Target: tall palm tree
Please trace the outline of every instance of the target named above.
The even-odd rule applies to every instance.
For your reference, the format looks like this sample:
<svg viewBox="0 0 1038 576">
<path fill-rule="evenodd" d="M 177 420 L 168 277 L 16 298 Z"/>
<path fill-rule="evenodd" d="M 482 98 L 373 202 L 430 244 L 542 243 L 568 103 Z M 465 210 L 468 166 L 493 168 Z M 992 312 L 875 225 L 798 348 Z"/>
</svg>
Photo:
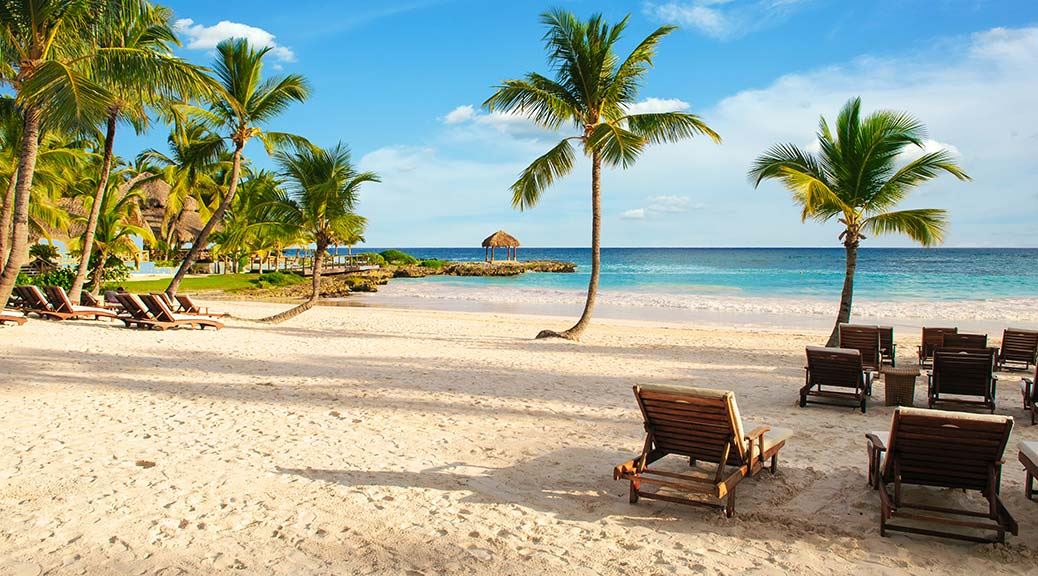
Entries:
<svg viewBox="0 0 1038 576">
<path fill-rule="evenodd" d="M 12 86 L 23 121 L 23 127 L 14 200 L 9 261 L 0 275 L 0 303 L 8 299 L 25 256 L 28 239 L 28 210 L 41 132 L 60 127 L 78 129 L 95 123 L 104 116 L 109 97 L 105 87 L 95 80 L 100 77 L 113 78 L 151 77 L 163 79 L 155 85 L 157 90 L 172 86 L 185 87 L 195 81 L 180 75 L 178 69 L 169 66 L 170 59 L 149 50 L 100 46 L 97 42 L 99 23 L 118 1 L 90 0 L 0 0 L 0 80 Z"/>
<path fill-rule="evenodd" d="M 154 236 L 141 211 L 144 200 L 144 192 L 132 188 L 132 180 L 128 171 L 119 171 L 108 182 L 109 189 L 101 197 L 102 206 L 96 211 L 92 205 L 98 198 L 91 193 L 82 196 L 87 215 L 75 218 L 75 223 L 85 226 L 91 214 L 98 213 L 94 238 L 88 244 L 85 234 L 70 241 L 71 249 L 86 254 L 87 260 L 93 262 L 91 286 L 95 294 L 101 290 L 105 272 L 110 258 L 116 257 L 120 260 L 133 259 L 139 263 L 141 252 L 134 238 L 139 238 L 145 242 L 155 243 Z M 95 174 L 94 179 L 101 177 Z"/>
<path fill-rule="evenodd" d="M 189 198 L 195 199 L 203 220 L 209 218 L 218 205 L 218 200 L 212 211 L 208 210 L 210 200 L 218 197 L 220 184 L 217 176 L 224 167 L 226 144 L 223 138 L 200 123 L 188 123 L 173 127 L 167 139 L 168 153 L 153 149 L 146 149 L 138 155 L 137 160 L 141 172 L 151 173 L 153 179 L 160 179 L 170 187 L 166 200 L 161 228 L 163 236 L 160 242 L 176 251 L 177 247 L 177 232 Z"/>
<path fill-rule="evenodd" d="M 777 144 L 757 158 L 749 174 L 756 187 L 767 178 L 781 181 L 801 207 L 802 220 L 812 219 L 821 222 L 837 219 L 844 227 L 839 237 L 845 248 L 846 268 L 837 320 L 828 341 L 829 347 L 838 344 L 839 325 L 850 320 L 858 249 L 867 232 L 871 234 L 901 233 L 924 246 L 936 245 L 942 241 L 947 221 L 946 211 L 939 209 L 893 210 L 914 188 L 944 172 L 963 180 L 971 179 L 954 161 L 952 154 L 944 149 L 927 152 L 908 162 L 898 162 L 901 154 L 912 148 L 924 149 L 925 128 L 918 120 L 906 113 L 884 110 L 862 117 L 860 97 L 847 102 L 838 115 L 834 132 L 822 116 L 817 136 L 820 152 L 814 155 L 792 144 Z"/>
<path fill-rule="evenodd" d="M 555 78 L 551 79 L 537 73 L 529 73 L 522 80 L 506 80 L 484 104 L 485 109 L 527 117 L 545 128 L 555 130 L 565 125 L 573 127 L 578 133 L 565 138 L 545 154 L 532 162 L 511 187 L 514 206 L 522 210 L 535 206 L 544 191 L 558 179 L 572 171 L 575 161 L 575 152 L 571 141 L 576 141 L 591 161 L 592 239 L 592 266 L 586 302 L 582 315 L 574 326 L 562 333 L 544 329 L 537 337 L 560 337 L 577 340 L 589 324 L 595 303 L 600 273 L 601 166 L 629 168 L 648 145 L 676 141 L 704 134 L 720 143 L 720 137 L 698 116 L 683 112 L 631 113 L 639 88 L 652 65 L 660 40 L 676 28 L 669 26 L 661 27 L 642 40 L 625 59 L 619 60 L 615 50 L 630 17 L 610 26 L 598 14 L 583 22 L 564 10 L 555 10 L 542 15 L 542 21 L 549 28 L 544 38 Z"/>
<path fill-rule="evenodd" d="M 275 76 L 261 81 L 264 58 L 271 48 L 252 48 L 245 39 L 232 39 L 221 42 L 217 47 L 217 58 L 214 67 L 221 89 L 210 101 L 208 110 L 192 109 L 187 112 L 201 119 L 216 130 L 226 130 L 226 136 L 233 145 L 232 163 L 227 192 L 219 206 L 194 239 L 191 247 L 165 292 L 174 296 L 180 283 L 207 244 L 209 236 L 233 203 L 239 181 L 244 146 L 253 137 L 261 138 L 269 153 L 277 146 L 287 144 L 310 145 L 299 137 L 278 132 L 264 131 L 259 126 L 272 120 L 293 102 L 303 102 L 309 95 L 308 82 L 300 75 Z"/>
<path fill-rule="evenodd" d="M 171 46 L 180 45 L 170 23 L 172 12 L 167 8 L 154 6 L 146 0 L 121 0 L 110 5 L 109 9 L 100 15 L 95 41 L 101 48 L 154 53 L 155 57 L 165 62 L 165 66 L 152 69 L 134 70 L 135 74 L 110 75 L 103 65 L 95 80 L 107 90 L 104 124 L 103 154 L 92 210 L 87 220 L 84 241 L 89 245 L 93 240 L 99 215 L 112 166 L 113 149 L 118 123 L 125 120 L 140 134 L 148 125 L 148 108 L 164 101 L 163 95 L 173 92 L 181 99 L 212 91 L 212 80 L 197 67 L 172 56 Z M 90 251 L 86 249 L 81 257 L 76 275 L 69 291 L 70 298 L 74 301 L 78 300 L 88 272 Z M 173 85 L 162 85 L 171 80 Z M 94 289 L 99 290 L 99 285 L 94 283 Z"/>
<path fill-rule="evenodd" d="M 279 200 L 265 207 L 263 221 L 280 227 L 286 236 L 297 238 L 306 243 L 315 245 L 310 299 L 288 311 L 263 319 L 275 323 L 289 319 L 313 307 L 319 299 L 321 274 L 324 257 L 329 246 L 346 238 L 363 228 L 366 220 L 354 212 L 362 184 L 380 182 L 379 177 L 371 172 L 358 172 L 352 165 L 348 148 L 340 144 L 330 149 L 302 149 L 293 153 L 279 152 L 274 156 L 282 170 L 285 192 Z"/>
</svg>

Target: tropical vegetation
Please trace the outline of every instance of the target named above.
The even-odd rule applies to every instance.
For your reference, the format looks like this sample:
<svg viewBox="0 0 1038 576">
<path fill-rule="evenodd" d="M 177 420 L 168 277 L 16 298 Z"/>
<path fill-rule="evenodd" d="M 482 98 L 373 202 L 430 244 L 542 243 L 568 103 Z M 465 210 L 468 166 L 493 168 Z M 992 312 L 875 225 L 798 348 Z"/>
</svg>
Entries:
<svg viewBox="0 0 1038 576">
<path fill-rule="evenodd" d="M 834 346 L 838 343 L 840 324 L 849 322 L 851 316 L 854 280 L 859 246 L 868 234 L 902 234 L 924 246 L 934 246 L 942 241 L 947 223 L 945 210 L 929 208 L 895 210 L 897 206 L 918 186 L 946 173 L 962 180 L 969 180 L 969 176 L 957 164 L 952 153 L 942 148 L 928 150 L 924 145 L 925 127 L 908 113 L 882 110 L 863 116 L 859 97 L 847 102 L 840 112 L 833 127 L 822 116 L 817 134 L 818 154 L 788 143 L 775 145 L 756 159 L 749 174 L 755 186 L 766 180 L 778 180 L 792 193 L 794 201 L 800 205 L 802 221 L 812 220 L 826 222 L 836 219 L 844 227 L 839 236 L 845 249 L 846 267 L 838 315 L 827 345 Z M 906 155 L 914 150 L 917 157 L 905 160 Z"/>
<path fill-rule="evenodd" d="M 660 27 L 645 38 L 622 60 L 616 50 L 628 23 L 628 17 L 611 26 L 598 14 L 585 21 L 564 10 L 554 10 L 541 15 L 548 29 L 544 38 L 554 78 L 531 72 L 522 78 L 503 82 L 483 106 L 490 111 L 526 117 L 545 129 L 554 131 L 570 126 L 577 134 L 568 136 L 530 164 L 511 187 L 513 206 L 523 210 L 535 206 L 546 189 L 574 169 L 577 157 L 573 142 L 577 143 L 591 164 L 592 252 L 590 279 L 583 313 L 575 325 L 562 332 L 543 330 L 536 337 L 559 337 L 578 340 L 590 322 L 595 304 L 601 267 L 601 171 L 603 166 L 626 169 L 632 166 L 648 145 L 682 140 L 703 134 L 720 143 L 720 136 L 697 115 L 684 112 L 637 112 L 635 107 L 639 89 L 652 66 L 660 41 L 676 29 L 671 26 Z"/>
</svg>

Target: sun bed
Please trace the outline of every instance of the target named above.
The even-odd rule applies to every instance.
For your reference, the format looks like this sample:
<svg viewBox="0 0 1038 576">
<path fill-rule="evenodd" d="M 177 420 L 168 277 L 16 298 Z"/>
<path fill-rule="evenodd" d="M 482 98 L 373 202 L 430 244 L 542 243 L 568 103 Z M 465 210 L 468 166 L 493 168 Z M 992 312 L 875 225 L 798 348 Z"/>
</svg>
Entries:
<svg viewBox="0 0 1038 576">
<path fill-rule="evenodd" d="M 16 287 L 22 298 L 23 306 L 22 311 L 27 314 L 35 314 L 43 318 L 60 320 L 73 319 L 84 317 L 108 317 L 115 318 L 115 314 L 107 310 L 75 306 L 71 305 L 63 289 L 57 287 L 57 292 L 52 292 L 54 287 L 46 287 L 50 299 L 37 286 L 31 285 Z"/>
<path fill-rule="evenodd" d="M 119 319 L 128 327 L 136 326 L 142 328 L 156 329 L 163 330 L 168 327 L 164 323 L 157 321 L 140 298 L 136 294 L 126 293 L 116 293 L 114 296 L 121 305 L 123 313 L 119 315 Z"/>
<path fill-rule="evenodd" d="M 1034 425 L 1038 419 L 1038 385 L 1035 384 L 1038 382 L 1038 366 L 1036 369 L 1035 378 L 1024 377 L 1021 381 L 1021 390 L 1023 398 L 1024 409 L 1030 412 L 1031 416 L 1031 424 Z"/>
<path fill-rule="evenodd" d="M 1033 500 L 1038 489 L 1034 487 L 1036 477 L 1038 477 L 1038 442 L 1030 441 L 1032 442 L 1020 442 L 1019 447 L 1019 454 L 1018 458 L 1025 468 L 1025 495 L 1027 499 Z"/>
<path fill-rule="evenodd" d="M 932 359 L 934 350 L 944 345 L 944 335 L 957 333 L 957 328 L 929 327 L 922 327 L 922 335 L 921 344 L 918 349 L 919 366 L 924 367 L 929 365 Z"/>
<path fill-rule="evenodd" d="M 24 313 L 18 311 L 5 309 L 0 311 L 0 324 L 11 323 L 19 325 L 25 324 L 27 320 Z"/>
<path fill-rule="evenodd" d="M 880 331 L 877 326 L 865 325 L 841 324 L 839 328 L 839 348 L 859 350 L 862 362 L 867 369 L 878 370 L 881 366 L 881 358 Z"/>
<path fill-rule="evenodd" d="M 954 403 L 963 405 L 984 407 L 994 413 L 995 407 L 997 376 L 993 374 L 996 349 L 955 349 L 939 348 L 934 351 L 933 369 L 928 375 L 928 407 L 933 408 L 939 403 Z M 971 400 L 963 397 L 979 397 L 980 400 Z"/>
<path fill-rule="evenodd" d="M 1023 370 L 1027 370 L 1032 364 L 1038 364 L 1036 360 L 1038 356 L 1038 331 L 1009 328 L 1004 330 L 998 361 L 1000 370 L 1008 368 L 1007 363 L 1023 364 Z"/>
<path fill-rule="evenodd" d="M 843 401 L 851 401 L 852 405 L 860 407 L 862 413 L 866 413 L 866 399 L 871 393 L 872 373 L 863 366 L 861 353 L 856 349 L 828 348 L 810 346 L 806 348 L 807 364 L 805 371 L 805 384 L 800 390 L 800 406 L 804 407 L 809 403 L 833 404 L 828 400 Z M 814 398 L 821 398 L 827 400 L 820 402 Z"/>
<path fill-rule="evenodd" d="M 890 364 L 892 367 L 896 366 L 896 344 L 894 341 L 893 326 L 879 326 L 880 348 L 881 362 Z"/>
<path fill-rule="evenodd" d="M 111 304 L 99 299 L 89 292 L 85 290 L 81 292 L 80 303 L 82 306 L 96 308 L 101 308 L 112 311 L 118 311 L 121 307 L 116 304 Z"/>
<path fill-rule="evenodd" d="M 212 317 L 218 318 L 229 316 L 225 313 L 210 313 L 207 307 L 202 307 L 195 303 L 189 295 L 185 294 L 177 294 L 175 297 L 180 306 L 180 312 L 188 314 Z"/>
<path fill-rule="evenodd" d="M 895 410 L 889 432 L 872 432 L 866 434 L 869 457 L 869 484 L 880 491 L 881 510 L 880 534 L 885 537 L 890 530 L 978 542 L 1004 542 L 1006 532 L 1018 534 L 1018 526 L 1001 501 L 999 494 L 1003 456 L 1013 424 L 1012 417 L 928 410 L 902 407 Z M 905 494 L 907 485 L 954 489 L 940 493 L 945 497 L 955 497 L 958 490 L 979 492 L 988 504 L 984 511 L 906 501 Z M 947 525 L 973 531 L 946 531 L 920 527 L 919 522 Z M 981 538 L 976 535 L 976 530 L 996 532 L 993 538 Z M 912 521 L 914 525 L 896 524 L 891 521 L 899 518 Z"/>
<path fill-rule="evenodd" d="M 43 293 L 37 286 L 29 285 L 17 286 L 13 289 L 19 296 L 20 311 L 26 314 L 35 314 L 42 318 L 47 318 L 62 319 L 62 314 L 55 312 Z"/>
<path fill-rule="evenodd" d="M 734 395 L 728 391 L 679 386 L 634 386 L 634 393 L 643 417 L 646 434 L 643 450 L 639 456 L 613 468 L 614 479 L 630 481 L 630 503 L 636 503 L 640 497 L 676 503 L 720 508 L 728 518 L 735 514 L 735 487 L 743 478 L 755 476 L 767 465 L 774 474 L 777 469 L 777 455 L 793 431 L 760 426 L 745 434 Z M 678 455 L 689 459 L 689 464 L 698 468 L 690 473 L 676 473 L 649 467 L 667 455 Z M 699 470 L 698 462 L 712 464 L 715 470 Z M 642 484 L 656 485 L 658 491 L 642 491 Z"/>
<path fill-rule="evenodd" d="M 59 286 L 46 286 L 45 290 L 48 300 L 55 311 L 63 314 L 67 314 L 69 319 L 74 319 L 82 317 L 93 317 L 95 320 L 103 317 L 110 318 L 116 318 L 117 314 L 110 310 L 103 308 L 98 308 L 86 306 L 74 305 L 63 288 Z"/>
<path fill-rule="evenodd" d="M 987 334 L 974 334 L 960 333 L 956 332 L 951 334 L 944 334 L 941 348 L 946 348 L 969 349 L 980 349 L 987 348 Z"/>
<path fill-rule="evenodd" d="M 190 326 L 197 326 L 202 329 L 208 327 L 212 327 L 218 330 L 224 327 L 223 323 L 208 317 L 189 315 L 175 314 L 171 311 L 164 298 L 157 294 L 152 294 L 148 295 L 142 295 L 141 299 L 156 321 L 165 324 L 169 327 Z"/>
</svg>

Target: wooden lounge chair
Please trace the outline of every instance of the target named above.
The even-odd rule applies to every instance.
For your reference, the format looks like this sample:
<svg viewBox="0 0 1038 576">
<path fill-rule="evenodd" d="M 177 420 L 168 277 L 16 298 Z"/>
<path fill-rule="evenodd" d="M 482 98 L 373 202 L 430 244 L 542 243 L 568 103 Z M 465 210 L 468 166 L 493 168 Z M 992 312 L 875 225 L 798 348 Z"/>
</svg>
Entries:
<svg viewBox="0 0 1038 576">
<path fill-rule="evenodd" d="M 614 480 L 630 480 L 630 503 L 636 503 L 640 497 L 677 503 L 720 508 L 728 518 L 735 514 L 735 488 L 742 478 L 756 476 L 767 464 L 773 474 L 777 469 L 777 455 L 793 431 L 761 426 L 745 434 L 733 392 L 680 386 L 634 386 L 634 393 L 643 416 L 646 436 L 641 455 L 614 468 Z M 692 473 L 682 474 L 654 469 L 649 466 L 668 455 L 688 457 L 690 465 L 697 467 Z M 712 464 L 717 469 L 712 471 L 699 470 L 698 461 Z M 641 491 L 643 483 L 657 486 L 660 490 L 653 492 Z"/>
<path fill-rule="evenodd" d="M 1038 477 L 1038 442 L 1020 442 L 1019 447 L 1019 454 L 1018 458 L 1025 468 L 1025 495 L 1027 499 L 1033 500 L 1038 489 L 1034 487 L 1036 477 Z"/>
<path fill-rule="evenodd" d="M 841 324 L 839 330 L 839 347 L 846 349 L 855 349 L 860 352 L 863 365 L 869 369 L 878 371 L 881 366 L 881 356 L 880 329 L 876 326 Z"/>
<path fill-rule="evenodd" d="M 1031 416 L 1031 424 L 1034 425 L 1038 420 L 1038 385 L 1035 384 L 1038 382 L 1038 366 L 1036 369 L 1035 378 L 1024 377 L 1021 381 L 1021 390 L 1023 398 L 1024 409 L 1030 412 Z"/>
<path fill-rule="evenodd" d="M 896 365 L 896 344 L 894 341 L 893 326 L 879 326 L 880 342 L 880 346 L 881 362 L 890 364 L 894 368 Z"/>
<path fill-rule="evenodd" d="M 211 318 L 200 316 L 175 314 L 171 311 L 164 298 L 157 294 L 151 294 L 149 295 L 142 295 L 141 299 L 153 316 L 155 321 L 161 323 L 166 324 L 166 327 L 196 326 L 202 329 L 208 327 L 212 327 L 218 330 L 224 327 L 223 323 Z"/>
<path fill-rule="evenodd" d="M 85 290 L 81 292 L 80 303 L 83 306 L 95 308 L 101 308 L 112 311 L 117 311 L 121 309 L 121 306 L 103 301 L 104 300 L 99 299 L 89 292 Z"/>
<path fill-rule="evenodd" d="M 11 323 L 19 325 L 24 325 L 27 321 L 24 313 L 18 311 L 4 309 L 0 311 L 0 324 Z"/>
<path fill-rule="evenodd" d="M 1004 542 L 1006 532 L 1018 534 L 1018 525 L 1003 505 L 999 495 L 1003 456 L 1013 424 L 1012 417 L 937 411 L 902 407 L 895 410 L 889 432 L 874 432 L 866 434 L 869 456 L 869 482 L 880 491 L 881 508 L 880 531 L 882 537 L 890 530 L 978 542 Z M 905 498 L 905 485 L 936 487 L 979 492 L 988 502 L 987 510 L 981 511 L 908 502 Z M 945 531 L 891 523 L 896 518 L 933 523 L 975 530 L 994 530 L 994 538 L 982 538 L 967 532 Z"/>
<path fill-rule="evenodd" d="M 833 402 L 819 402 L 816 398 L 852 401 L 854 406 L 859 406 L 862 413 L 866 413 L 866 397 L 871 395 L 872 373 L 864 367 L 859 350 L 839 348 L 827 348 L 810 346 L 806 348 L 807 362 L 805 369 L 805 384 L 800 390 L 800 406 L 804 408 L 809 402 L 829 404 Z"/>
<path fill-rule="evenodd" d="M 39 287 L 32 285 L 15 287 L 21 297 L 22 307 L 21 311 L 27 315 L 33 314 L 46 319 L 62 320 L 93 316 L 94 312 L 90 311 L 84 312 L 58 310 L 47 298 Z M 105 316 L 114 315 L 102 310 L 101 315 Z"/>
<path fill-rule="evenodd" d="M 1023 364 L 1023 370 L 1027 370 L 1032 364 L 1038 364 L 1038 331 L 1008 328 L 1004 330 L 998 358 L 999 368 L 1003 370 L 1009 368 L 1006 363 Z"/>
<path fill-rule="evenodd" d="M 119 320 L 123 322 L 127 327 L 135 327 L 163 330 L 170 326 L 166 326 L 164 323 L 157 321 L 147 308 L 143 301 L 136 294 L 126 293 L 118 293 L 114 295 L 122 307 L 122 314 L 119 315 Z"/>
<path fill-rule="evenodd" d="M 180 312 L 187 314 L 197 315 L 217 318 L 229 316 L 225 313 L 211 313 L 207 307 L 202 307 L 195 303 L 189 295 L 183 294 L 177 294 L 175 297 L 180 306 Z"/>
<path fill-rule="evenodd" d="M 928 375 L 928 407 L 933 408 L 939 403 L 943 402 L 986 407 L 993 413 L 995 408 L 997 376 L 993 374 L 996 349 L 953 349 L 939 348 L 934 351 L 933 369 Z M 963 396 L 982 398 L 980 400 L 969 400 Z M 956 398 L 948 398 L 952 394 Z"/>
<path fill-rule="evenodd" d="M 944 335 L 957 333 L 957 328 L 944 328 L 936 327 L 934 328 L 922 327 L 922 335 L 921 344 L 918 349 L 919 366 L 924 367 L 930 365 L 933 355 L 934 349 L 944 346 Z"/>
<path fill-rule="evenodd" d="M 116 318 L 117 314 L 108 309 L 85 306 L 74 305 L 63 288 L 59 286 L 48 286 L 44 288 L 48 301 L 56 312 L 67 315 L 67 319 L 75 319 L 83 317 L 92 317 L 96 320 L 103 317 L 108 318 Z"/>
<path fill-rule="evenodd" d="M 941 348 L 970 349 L 982 349 L 987 348 L 987 334 L 970 334 L 958 333 L 944 334 Z"/>
</svg>

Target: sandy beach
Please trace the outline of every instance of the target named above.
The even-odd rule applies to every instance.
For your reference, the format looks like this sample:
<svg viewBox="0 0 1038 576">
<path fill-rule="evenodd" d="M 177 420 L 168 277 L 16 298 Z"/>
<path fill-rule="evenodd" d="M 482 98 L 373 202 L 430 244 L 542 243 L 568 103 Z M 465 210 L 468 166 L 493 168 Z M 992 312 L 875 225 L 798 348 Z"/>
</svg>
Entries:
<svg viewBox="0 0 1038 576">
<path fill-rule="evenodd" d="M 1015 444 L 1038 436 L 1021 409 L 1016 374 L 1002 375 L 998 412 L 1018 419 L 1003 472 L 1002 493 L 1021 530 L 1004 545 L 973 545 L 924 537 L 878 536 L 879 496 L 865 485 L 865 431 L 887 429 L 892 409 L 883 406 L 881 383 L 866 416 L 851 408 L 795 407 L 806 345 L 824 339 L 822 332 L 736 328 L 681 328 L 612 320 L 597 321 L 580 344 L 530 339 L 542 327 L 564 327 L 565 318 L 321 306 L 279 327 L 232 319 L 222 332 L 125 330 L 119 323 L 33 321 L 20 328 L 0 328 L 0 431 L 0 574 L 542 574 L 773 574 L 1026 574 L 1038 564 L 1038 505 L 1025 499 Z M 797 431 L 780 455 L 779 472 L 740 484 L 737 517 L 727 520 L 716 511 L 657 502 L 627 503 L 627 484 L 611 480 L 612 467 L 640 450 L 643 429 L 630 388 L 635 383 L 684 383 L 735 390 L 745 420 Z M 284 305 L 212 302 L 240 317 L 260 317 Z M 897 333 L 899 355 L 907 364 L 919 335 Z"/>
</svg>

